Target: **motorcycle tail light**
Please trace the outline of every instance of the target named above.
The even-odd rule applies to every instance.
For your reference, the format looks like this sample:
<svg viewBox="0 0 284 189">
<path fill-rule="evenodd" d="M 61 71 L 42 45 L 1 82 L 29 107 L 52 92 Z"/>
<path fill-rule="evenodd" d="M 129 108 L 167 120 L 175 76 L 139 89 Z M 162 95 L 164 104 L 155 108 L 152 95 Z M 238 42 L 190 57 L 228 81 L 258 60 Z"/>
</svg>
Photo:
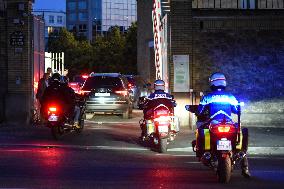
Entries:
<svg viewBox="0 0 284 189">
<path fill-rule="evenodd" d="M 170 121 L 170 117 L 166 116 L 161 116 L 156 118 L 153 120 L 160 123 L 161 122 L 166 122 Z"/>
<path fill-rule="evenodd" d="M 90 76 L 86 75 L 82 75 L 83 80 L 84 79 L 86 79 Z"/>
<path fill-rule="evenodd" d="M 236 129 L 234 125 L 216 125 L 218 126 L 211 127 L 211 132 L 216 133 L 232 133 L 236 131 Z"/>
<path fill-rule="evenodd" d="M 128 85 L 129 90 L 130 89 L 134 88 L 133 87 L 133 86 L 130 82 Z"/>
<path fill-rule="evenodd" d="M 57 108 L 55 107 L 49 107 L 49 112 L 53 113 L 57 111 Z"/>
<path fill-rule="evenodd" d="M 222 133 L 226 133 L 230 131 L 231 127 L 229 126 L 218 126 L 218 132 Z"/>
</svg>

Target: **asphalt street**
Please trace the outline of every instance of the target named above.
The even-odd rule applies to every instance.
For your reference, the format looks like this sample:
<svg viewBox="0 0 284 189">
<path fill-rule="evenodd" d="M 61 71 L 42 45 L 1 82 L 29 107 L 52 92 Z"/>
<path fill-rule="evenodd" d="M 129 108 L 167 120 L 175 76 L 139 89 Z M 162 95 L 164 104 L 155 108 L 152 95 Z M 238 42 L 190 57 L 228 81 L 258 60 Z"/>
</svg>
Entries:
<svg viewBox="0 0 284 189">
<path fill-rule="evenodd" d="M 54 141 L 48 128 L 40 126 L 0 125 L 0 188 L 196 188 L 283 188 L 284 180 L 284 153 L 282 153 L 284 132 L 283 128 L 250 127 L 250 149 L 249 157 L 251 172 L 253 177 L 249 180 L 242 177 L 238 168 L 234 171 L 230 184 L 219 184 L 213 171 L 199 163 L 191 151 L 190 145 L 195 133 L 187 128 L 182 128 L 180 133 L 174 142 L 169 145 L 169 151 L 165 154 L 160 154 L 143 145 L 139 140 L 140 128 L 138 122 L 142 113 L 135 110 L 133 118 L 126 121 L 117 116 L 109 115 L 99 115 L 86 122 L 85 130 L 81 134 L 71 133 L 65 136 L 58 141 Z"/>
</svg>

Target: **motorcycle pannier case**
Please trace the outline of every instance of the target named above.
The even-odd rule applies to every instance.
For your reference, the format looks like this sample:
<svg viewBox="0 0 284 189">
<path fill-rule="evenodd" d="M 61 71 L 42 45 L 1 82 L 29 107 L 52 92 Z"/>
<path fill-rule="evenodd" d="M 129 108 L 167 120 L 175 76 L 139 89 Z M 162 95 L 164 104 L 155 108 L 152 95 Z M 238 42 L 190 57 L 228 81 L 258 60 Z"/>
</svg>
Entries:
<svg viewBox="0 0 284 189">
<path fill-rule="evenodd" d="M 150 120 L 146 120 L 146 123 L 147 135 L 151 135 L 150 134 L 155 132 L 155 130 L 154 123 Z"/>
<path fill-rule="evenodd" d="M 179 120 L 177 116 L 173 116 L 171 119 L 171 129 L 170 127 L 171 131 L 179 132 L 180 128 L 179 130 Z"/>
<path fill-rule="evenodd" d="M 209 151 L 211 149 L 210 138 L 210 133 L 209 129 L 200 129 L 196 130 L 196 135 L 197 143 L 200 141 L 202 144 L 196 144 L 199 146 L 203 146 L 202 147 L 205 151 Z"/>
</svg>

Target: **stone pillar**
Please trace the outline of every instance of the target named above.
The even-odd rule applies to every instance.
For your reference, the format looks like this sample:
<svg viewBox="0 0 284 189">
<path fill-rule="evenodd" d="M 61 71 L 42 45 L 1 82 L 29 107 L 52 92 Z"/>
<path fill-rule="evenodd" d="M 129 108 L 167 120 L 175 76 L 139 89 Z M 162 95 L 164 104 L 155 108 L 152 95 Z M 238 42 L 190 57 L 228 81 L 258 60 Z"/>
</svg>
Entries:
<svg viewBox="0 0 284 189">
<path fill-rule="evenodd" d="M 31 10 L 32 10 L 32 0 L 8 0 L 7 3 L 7 47 L 7 53 L 8 55 L 7 60 L 8 64 L 7 71 L 8 75 L 7 92 L 5 98 L 5 113 L 6 121 L 11 122 L 18 122 L 23 124 L 28 123 L 30 117 L 32 105 L 33 78 L 32 68 L 33 64 L 32 51 L 33 53 L 32 42 L 33 31 Z"/>
<path fill-rule="evenodd" d="M 171 43 L 170 50 L 171 54 L 170 61 L 170 89 L 174 92 L 174 70 L 173 55 L 189 55 L 189 71 L 190 85 L 190 89 L 193 89 L 191 78 L 192 78 L 192 67 L 193 63 L 192 52 L 192 27 L 193 22 L 192 15 L 192 0 L 171 0 L 170 5 L 171 9 L 170 14 L 170 19 Z M 189 91 L 187 92 L 182 92 L 173 93 L 177 102 L 178 106 L 177 106 L 175 111 L 177 116 L 179 117 L 181 126 L 185 126 L 188 127 L 193 128 L 192 119 L 190 116 L 190 113 L 185 110 L 185 105 L 191 104 L 191 96 Z"/>
<path fill-rule="evenodd" d="M 155 78 L 155 68 L 153 43 L 152 14 L 153 4 L 153 0 L 137 0 L 137 22 L 138 26 L 137 37 L 137 66 L 138 74 L 141 75 L 144 80 L 148 82 L 150 81 L 152 82 Z"/>
</svg>

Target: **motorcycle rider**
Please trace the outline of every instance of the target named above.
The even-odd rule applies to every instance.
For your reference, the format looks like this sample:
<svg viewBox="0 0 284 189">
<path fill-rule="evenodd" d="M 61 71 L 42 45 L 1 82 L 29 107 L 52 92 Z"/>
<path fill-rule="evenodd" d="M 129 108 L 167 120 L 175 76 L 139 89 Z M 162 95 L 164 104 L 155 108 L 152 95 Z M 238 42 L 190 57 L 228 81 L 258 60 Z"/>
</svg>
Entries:
<svg viewBox="0 0 284 189">
<path fill-rule="evenodd" d="M 144 120 L 149 120 L 153 114 L 153 112 L 154 108 L 162 104 L 169 108 L 169 109 L 172 113 L 175 105 L 175 102 L 173 98 L 170 94 L 165 92 L 165 82 L 162 80 L 159 79 L 154 82 L 154 93 L 151 93 L 146 99 L 143 110 L 144 116 Z M 146 126 L 147 125 L 143 124 L 141 126 L 142 133 L 141 131 L 141 138 L 143 139 L 146 135 Z"/>
<path fill-rule="evenodd" d="M 54 73 L 50 81 L 50 85 L 45 91 L 43 97 L 43 110 L 47 110 L 48 104 L 48 103 L 52 102 L 57 104 L 63 110 L 63 114 L 71 120 L 73 119 L 74 113 L 79 114 L 74 110 L 78 111 L 79 110 L 75 108 L 76 99 L 75 98 L 75 93 L 72 88 L 69 87 L 67 78 L 62 77 L 59 73 Z M 74 120 L 74 127 L 79 128 L 78 122 L 78 118 L 77 120 Z M 79 113 L 80 115 L 80 110 Z M 79 116 L 74 116 L 77 117 Z"/>
<path fill-rule="evenodd" d="M 212 74 L 209 79 L 210 85 L 212 92 L 207 94 L 203 96 L 198 107 L 196 114 L 197 118 L 198 118 L 197 123 L 197 129 L 200 134 L 204 128 L 209 124 L 208 121 L 209 119 L 217 122 L 222 122 L 224 119 L 228 121 L 232 121 L 231 113 L 237 114 L 240 113 L 238 109 L 238 102 L 234 96 L 230 93 L 225 91 L 227 84 L 225 74 L 217 72 Z M 241 161 L 242 175 L 247 178 L 251 177 L 250 176 L 248 165 L 248 161 L 246 155 Z M 202 153 L 202 140 L 200 136 L 197 140 L 197 144 L 196 148 L 197 156 L 200 157 Z"/>
</svg>

